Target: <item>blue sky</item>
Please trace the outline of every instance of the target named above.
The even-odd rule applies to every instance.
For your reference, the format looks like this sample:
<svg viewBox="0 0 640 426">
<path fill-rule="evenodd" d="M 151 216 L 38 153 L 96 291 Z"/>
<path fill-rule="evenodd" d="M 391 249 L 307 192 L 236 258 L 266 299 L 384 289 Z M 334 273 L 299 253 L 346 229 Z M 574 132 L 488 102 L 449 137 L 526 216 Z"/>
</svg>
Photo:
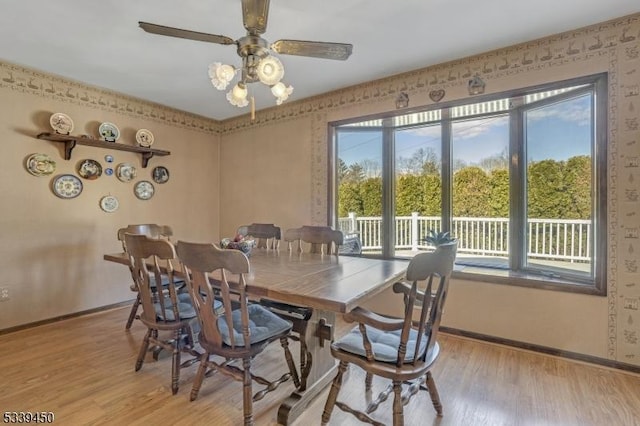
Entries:
<svg viewBox="0 0 640 426">
<path fill-rule="evenodd" d="M 528 159 L 537 161 L 548 158 L 563 160 L 576 155 L 589 155 L 591 146 L 590 109 L 590 96 L 583 96 L 575 99 L 532 110 L 527 113 Z M 509 129 L 506 115 L 479 120 L 469 120 L 457 122 L 454 126 L 454 158 L 462 160 L 469 164 L 477 163 L 484 158 L 500 154 L 508 144 Z M 340 158 L 348 164 L 365 160 L 381 162 L 381 137 L 377 132 L 353 133 L 341 136 L 339 140 Z M 440 128 L 436 126 L 425 127 L 400 131 L 396 133 L 396 156 L 409 157 L 419 148 L 432 149 L 440 156 Z"/>
</svg>

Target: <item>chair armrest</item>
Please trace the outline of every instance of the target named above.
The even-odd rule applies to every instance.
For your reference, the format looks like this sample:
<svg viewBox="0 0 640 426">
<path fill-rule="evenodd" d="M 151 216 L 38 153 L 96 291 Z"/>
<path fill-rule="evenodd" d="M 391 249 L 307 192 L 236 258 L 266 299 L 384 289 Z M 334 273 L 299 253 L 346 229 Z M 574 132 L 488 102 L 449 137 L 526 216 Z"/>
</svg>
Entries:
<svg viewBox="0 0 640 426">
<path fill-rule="evenodd" d="M 356 306 L 356 308 L 343 316 L 346 322 L 357 322 L 374 327 L 380 330 L 387 331 L 402 329 L 404 323 L 404 319 L 386 317 Z"/>
<path fill-rule="evenodd" d="M 393 286 L 393 291 L 396 293 L 402 293 L 406 296 L 408 295 L 411 289 L 411 284 L 404 282 L 396 282 Z M 416 290 L 416 295 L 419 299 L 420 298 L 424 297 L 424 292 L 420 291 L 421 290 Z"/>
</svg>

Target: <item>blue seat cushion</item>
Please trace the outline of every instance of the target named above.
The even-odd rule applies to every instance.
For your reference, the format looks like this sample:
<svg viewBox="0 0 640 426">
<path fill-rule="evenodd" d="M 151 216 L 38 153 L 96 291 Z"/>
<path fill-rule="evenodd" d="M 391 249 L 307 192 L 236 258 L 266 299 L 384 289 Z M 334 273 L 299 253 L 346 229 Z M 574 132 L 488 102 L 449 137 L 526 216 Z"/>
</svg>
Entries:
<svg viewBox="0 0 640 426">
<path fill-rule="evenodd" d="M 371 343 L 374 359 L 378 361 L 396 363 L 398 356 L 398 350 L 401 338 L 401 330 L 387 331 L 382 331 L 369 326 L 365 326 L 368 339 Z M 348 333 L 333 344 L 342 350 L 365 357 L 366 355 L 362 335 L 358 327 L 355 327 Z M 407 343 L 407 348 L 404 361 L 406 363 L 413 362 L 418 333 L 415 329 L 411 329 Z M 420 347 L 418 353 L 418 358 L 424 353 L 427 343 L 427 336 L 423 336 L 420 342 Z M 439 351 L 437 342 L 431 352 L 435 354 Z"/>
<path fill-rule="evenodd" d="M 250 344 L 261 342 L 279 334 L 286 332 L 292 328 L 292 323 L 281 318 L 258 304 L 251 304 L 247 307 L 249 316 Z M 242 333 L 241 309 L 237 309 L 232 312 L 233 324 L 233 330 L 236 346 L 245 346 L 244 339 Z M 224 343 L 230 346 L 232 345 L 226 319 L 222 316 L 218 318 L 218 326 Z"/>
<path fill-rule="evenodd" d="M 161 278 L 162 286 L 165 286 L 169 284 L 169 279 L 168 275 L 162 273 Z M 155 275 L 152 274 L 149 276 L 150 280 L 150 287 L 153 289 L 157 286 L 155 280 Z M 174 277 L 174 283 L 179 286 L 184 284 L 184 280 L 180 278 Z"/>
<path fill-rule="evenodd" d="M 195 318 L 197 315 L 190 298 L 187 293 L 178 294 L 178 305 L 179 319 L 181 320 Z M 166 297 L 164 302 L 165 302 L 164 316 L 162 313 L 162 305 L 158 302 L 154 303 L 155 311 L 158 318 L 167 321 L 175 321 L 176 319 L 172 308 L 173 304 L 170 298 Z"/>
</svg>

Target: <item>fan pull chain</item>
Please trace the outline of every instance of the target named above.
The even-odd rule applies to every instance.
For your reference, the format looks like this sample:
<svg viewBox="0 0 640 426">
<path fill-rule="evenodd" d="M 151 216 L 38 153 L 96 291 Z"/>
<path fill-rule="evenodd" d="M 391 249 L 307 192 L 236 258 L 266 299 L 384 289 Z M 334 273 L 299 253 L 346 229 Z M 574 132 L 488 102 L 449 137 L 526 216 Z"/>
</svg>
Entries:
<svg viewBox="0 0 640 426">
<path fill-rule="evenodd" d="M 251 112 L 251 121 L 254 121 L 255 119 L 255 100 L 253 96 L 251 98 L 251 106 L 250 104 Z"/>
</svg>

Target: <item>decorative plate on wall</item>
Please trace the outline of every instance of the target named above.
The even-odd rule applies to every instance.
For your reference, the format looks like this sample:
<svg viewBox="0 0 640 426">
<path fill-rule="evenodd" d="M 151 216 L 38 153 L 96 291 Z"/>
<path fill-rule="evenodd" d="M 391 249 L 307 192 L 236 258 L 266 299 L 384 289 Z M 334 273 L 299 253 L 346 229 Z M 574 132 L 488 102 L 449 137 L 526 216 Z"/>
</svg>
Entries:
<svg viewBox="0 0 640 426">
<path fill-rule="evenodd" d="M 61 113 L 55 113 L 50 116 L 50 124 L 53 129 L 56 133 L 68 135 L 74 128 L 74 124 L 71 118 L 67 114 Z"/>
<path fill-rule="evenodd" d="M 86 159 L 81 161 L 78 165 L 78 169 L 77 170 L 79 175 L 83 178 L 90 180 L 94 180 L 101 176 L 102 172 L 102 167 L 100 163 L 94 160 L 90 159 Z"/>
<path fill-rule="evenodd" d="M 81 193 L 83 189 L 83 185 L 80 179 L 74 175 L 69 174 L 65 174 L 57 177 L 53 180 L 52 185 L 53 190 L 54 194 L 61 198 L 69 199 L 77 197 Z"/>
<path fill-rule="evenodd" d="M 150 131 L 146 129 L 139 129 L 136 133 L 135 137 L 138 144 L 143 147 L 149 147 L 153 144 L 154 140 L 154 136 L 151 131 Z"/>
<path fill-rule="evenodd" d="M 136 197 L 142 200 L 147 200 L 153 197 L 155 189 L 152 183 L 147 181 L 141 181 L 136 183 L 134 187 L 134 192 Z"/>
<path fill-rule="evenodd" d="M 169 172 L 167 168 L 163 166 L 158 166 L 153 169 L 152 174 L 153 181 L 160 184 L 166 183 L 169 179 Z"/>
<path fill-rule="evenodd" d="M 136 168 L 132 164 L 128 163 L 120 163 L 116 169 L 116 174 L 117 178 L 123 182 L 129 182 L 136 178 L 137 172 Z"/>
<path fill-rule="evenodd" d="M 99 134 L 105 141 L 110 142 L 116 142 L 120 135 L 120 132 L 118 128 L 115 124 L 107 122 L 103 122 L 99 127 Z"/>
<path fill-rule="evenodd" d="M 55 171 L 56 167 L 56 162 L 51 159 L 48 155 L 36 153 L 28 157 L 26 161 L 26 168 L 32 175 L 40 177 L 45 176 L 51 175 Z"/>
<path fill-rule="evenodd" d="M 117 198 L 115 196 L 109 195 L 101 198 L 100 202 L 100 206 L 102 210 L 108 213 L 109 213 L 113 212 L 117 210 L 119 206 L 119 202 Z"/>
</svg>

